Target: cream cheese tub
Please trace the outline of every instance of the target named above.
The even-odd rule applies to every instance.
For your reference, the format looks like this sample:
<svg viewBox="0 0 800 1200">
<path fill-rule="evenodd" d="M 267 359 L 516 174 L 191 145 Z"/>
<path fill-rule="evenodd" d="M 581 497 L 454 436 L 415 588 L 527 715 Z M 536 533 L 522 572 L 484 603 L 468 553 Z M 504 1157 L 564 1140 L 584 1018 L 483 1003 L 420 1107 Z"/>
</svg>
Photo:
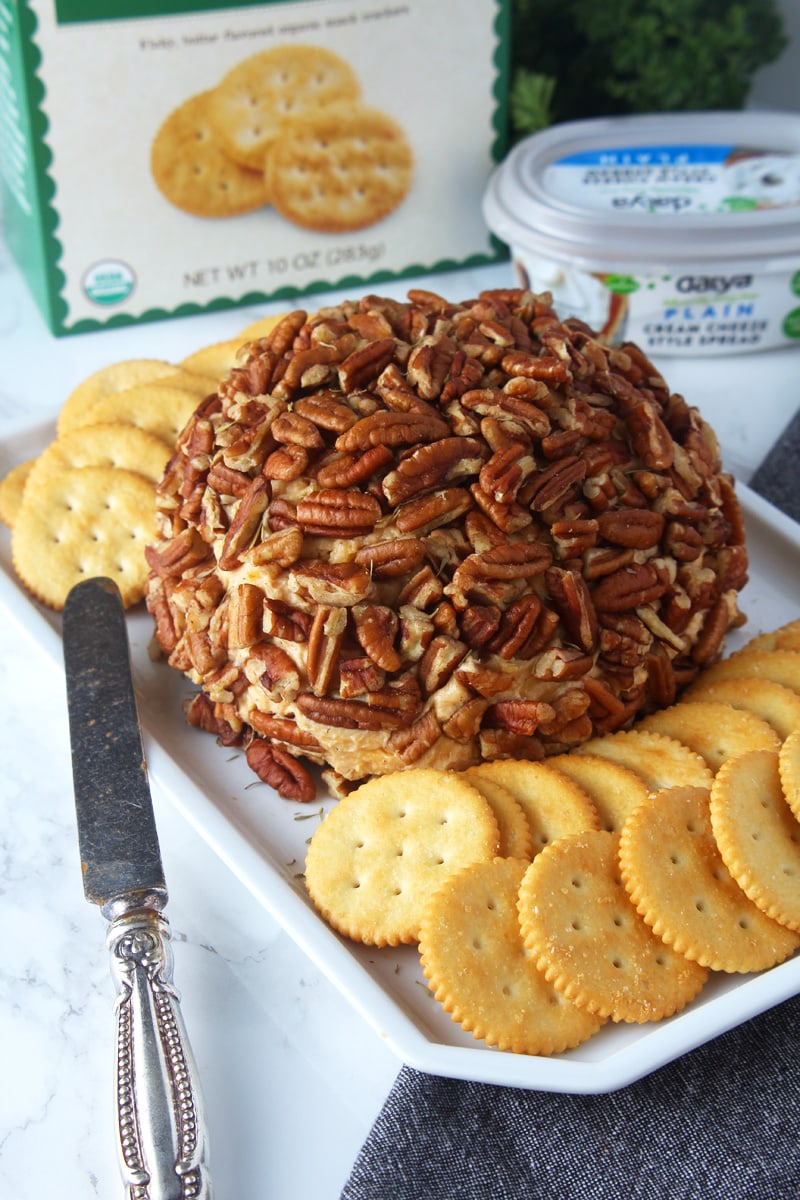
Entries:
<svg viewBox="0 0 800 1200">
<path fill-rule="evenodd" d="M 657 354 L 710 355 L 800 345 L 800 114 L 773 112 L 716 112 L 603 118 L 556 125 L 519 143 L 491 176 L 484 198 L 484 216 L 492 232 L 509 246 L 519 283 L 536 291 L 550 291 L 560 314 L 578 316 L 613 343 L 629 339 Z"/>
</svg>

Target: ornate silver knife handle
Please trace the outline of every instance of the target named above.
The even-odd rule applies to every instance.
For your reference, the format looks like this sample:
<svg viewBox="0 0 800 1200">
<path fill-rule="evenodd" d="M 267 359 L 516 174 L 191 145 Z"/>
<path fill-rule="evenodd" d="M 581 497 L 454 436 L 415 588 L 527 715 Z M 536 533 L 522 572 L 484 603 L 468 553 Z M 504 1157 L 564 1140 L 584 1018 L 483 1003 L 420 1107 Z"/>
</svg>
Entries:
<svg viewBox="0 0 800 1200">
<path fill-rule="evenodd" d="M 195 1067 L 172 978 L 172 958 L 169 923 L 160 910 L 166 897 L 148 895 L 135 904 L 128 898 L 107 904 L 102 911 L 110 922 L 107 937 L 116 992 L 116 1102 L 118 1147 L 127 1200 L 212 1200 L 202 1100 Z"/>
</svg>

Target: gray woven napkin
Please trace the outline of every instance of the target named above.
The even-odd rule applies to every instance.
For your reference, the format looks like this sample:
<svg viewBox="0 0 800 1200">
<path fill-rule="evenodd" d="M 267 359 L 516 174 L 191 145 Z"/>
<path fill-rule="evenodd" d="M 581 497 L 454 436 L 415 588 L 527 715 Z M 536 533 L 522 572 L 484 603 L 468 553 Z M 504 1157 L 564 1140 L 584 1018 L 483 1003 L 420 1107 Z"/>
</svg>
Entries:
<svg viewBox="0 0 800 1200">
<path fill-rule="evenodd" d="M 800 1195 L 800 998 L 795 998 L 735 1029 L 627 1088 L 605 1095 L 586 1097 L 543 1093 L 438 1078 L 404 1067 L 362 1148 L 340 1200 L 797 1200 Z M 800 411 L 749 481 L 751 487 L 794 519 L 800 521 Z"/>
<path fill-rule="evenodd" d="M 800 999 L 794 998 L 620 1091 L 598 1096 L 560 1095 L 442 1079 L 403 1068 L 356 1161 L 340 1200 L 798 1200 L 800 1185 Z"/>
<path fill-rule="evenodd" d="M 800 522 L 800 410 L 799 410 L 751 478 L 748 485 L 796 521 Z"/>
</svg>

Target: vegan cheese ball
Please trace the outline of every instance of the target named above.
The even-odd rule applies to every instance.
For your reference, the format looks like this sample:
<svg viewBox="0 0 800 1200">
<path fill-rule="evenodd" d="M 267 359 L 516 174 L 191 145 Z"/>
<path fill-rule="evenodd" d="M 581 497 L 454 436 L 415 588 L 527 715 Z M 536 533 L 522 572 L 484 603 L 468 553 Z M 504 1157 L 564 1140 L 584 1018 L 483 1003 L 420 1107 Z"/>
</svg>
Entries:
<svg viewBox="0 0 800 1200">
<path fill-rule="evenodd" d="M 317 312 L 292 311 L 265 337 L 242 347 L 237 365 L 186 425 L 157 492 L 158 536 L 148 550 L 148 603 L 167 662 L 199 685 L 187 718 L 229 744 L 243 745 L 252 770 L 288 799 L 312 799 L 316 763 L 334 795 L 343 795 L 361 780 L 410 766 L 461 769 L 496 758 L 542 759 L 624 726 L 645 711 L 664 707 L 721 652 L 727 630 L 741 622 L 737 597 L 748 576 L 744 529 L 731 478 L 721 471 L 716 439 L 696 408 L 674 393 L 636 345 L 608 348 L 579 320 L 558 318 L 548 296 L 510 288 L 457 303 L 413 289 L 405 303 L 372 295 Z"/>
</svg>

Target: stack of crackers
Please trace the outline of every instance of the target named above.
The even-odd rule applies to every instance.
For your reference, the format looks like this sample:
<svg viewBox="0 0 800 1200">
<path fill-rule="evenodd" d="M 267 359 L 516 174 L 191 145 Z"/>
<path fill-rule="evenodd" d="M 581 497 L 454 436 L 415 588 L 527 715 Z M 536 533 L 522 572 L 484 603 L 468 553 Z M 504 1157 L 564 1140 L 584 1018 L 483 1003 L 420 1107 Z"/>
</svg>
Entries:
<svg viewBox="0 0 800 1200">
<path fill-rule="evenodd" d="M 390 214 L 407 195 L 413 176 L 413 154 L 402 128 L 384 112 L 362 104 L 360 83 L 350 64 L 331 51 L 319 46 L 286 44 L 250 56 L 231 69 L 214 87 L 188 98 L 170 113 L 155 136 L 151 154 L 151 170 L 159 190 L 175 207 L 198 217 L 219 218 L 247 213 L 271 204 L 285 219 L 297 225 L 322 232 L 350 232 L 373 224 Z"/>
<path fill-rule="evenodd" d="M 744 648 L 710 668 L 676 705 L 641 721 L 634 729 L 595 738 L 574 751 L 538 763 L 501 759 L 455 774 L 419 768 L 369 781 L 331 809 L 309 842 L 305 876 L 309 897 L 334 930 L 354 940 L 377 946 L 417 944 L 429 988 L 455 1022 L 492 1047 L 542 1056 L 570 1049 L 587 1039 L 607 1021 L 644 1023 L 677 1013 L 700 992 L 712 972 L 745 973 L 763 970 L 784 961 L 800 947 L 800 624 L 799 620 L 751 640 Z"/>
<path fill-rule="evenodd" d="M 30 592 L 42 603 L 60 612 L 70 588 L 84 577 L 102 575 L 116 580 L 126 608 L 142 600 L 148 571 L 144 549 L 155 537 L 155 486 L 162 476 L 180 431 L 206 395 L 216 391 L 220 379 L 233 367 L 239 347 L 268 333 L 280 317 L 266 317 L 247 326 L 237 338 L 203 347 L 177 364 L 155 359 L 133 359 L 109 364 L 82 381 L 68 396 L 57 417 L 55 438 L 38 457 L 18 464 L 0 482 L 0 519 L 12 529 L 12 560 L 18 576 Z"/>
</svg>

